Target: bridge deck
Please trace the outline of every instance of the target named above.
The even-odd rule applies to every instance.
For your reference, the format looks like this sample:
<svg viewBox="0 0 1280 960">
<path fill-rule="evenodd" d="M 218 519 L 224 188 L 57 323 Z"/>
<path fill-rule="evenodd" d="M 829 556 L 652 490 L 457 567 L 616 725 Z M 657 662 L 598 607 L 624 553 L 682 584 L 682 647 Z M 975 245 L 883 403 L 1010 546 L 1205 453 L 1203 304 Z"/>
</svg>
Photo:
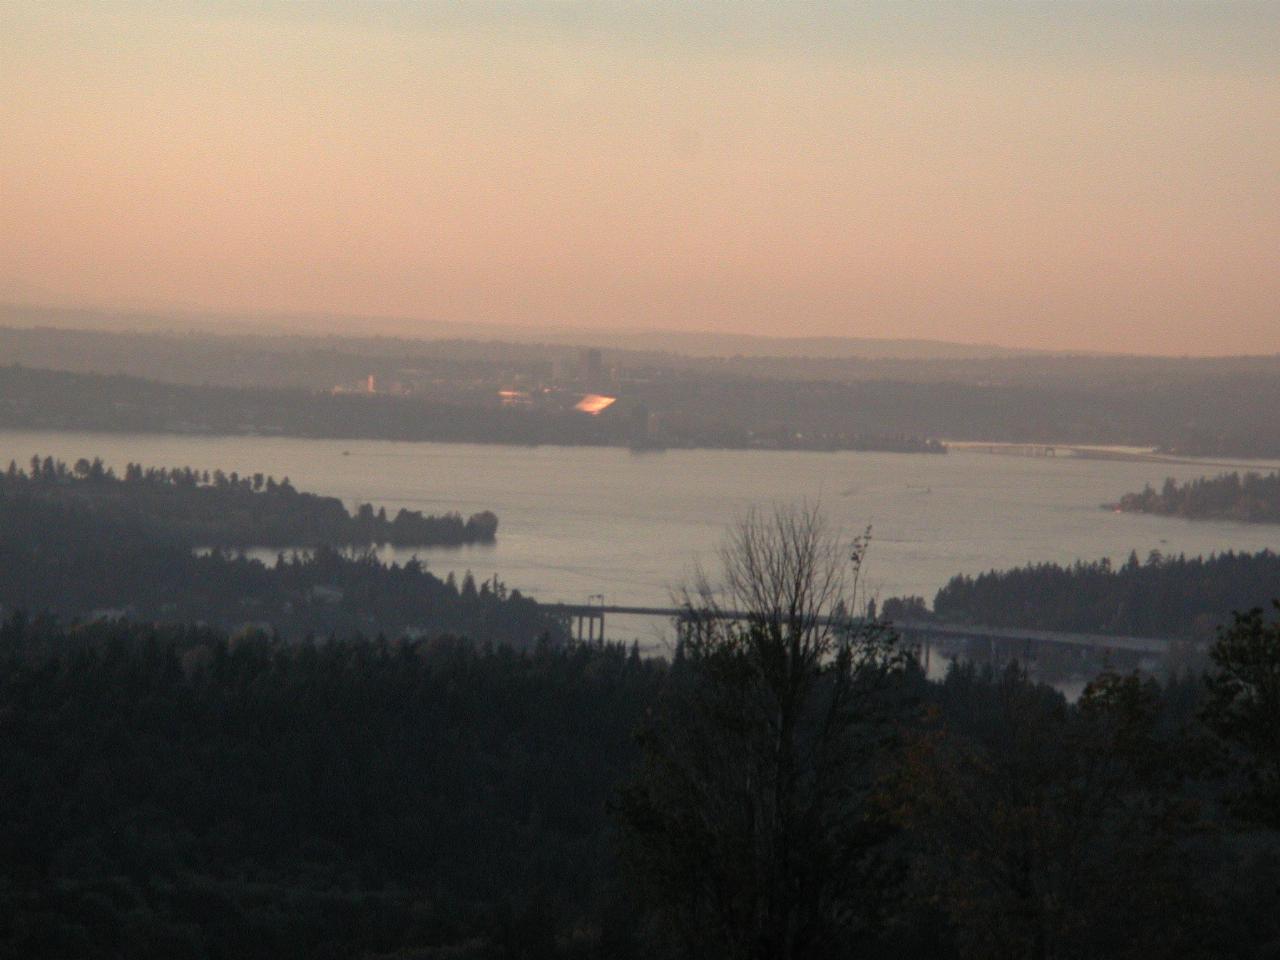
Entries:
<svg viewBox="0 0 1280 960">
<path fill-rule="evenodd" d="M 1153 654 L 1166 654 L 1171 641 L 1160 638 L 1037 630 L 1028 628 L 1004 628 L 925 621 L 899 621 L 892 625 L 903 634 L 955 639 L 980 639 L 1059 644 L 1102 650 L 1111 650 Z M 676 607 L 655 607 L 632 605 L 594 605 L 558 603 L 545 605 L 551 612 L 573 617 L 602 618 L 604 614 L 647 616 L 675 619 L 683 617 L 684 609 Z M 742 611 L 721 611 L 725 619 L 745 620 L 749 617 Z"/>
</svg>

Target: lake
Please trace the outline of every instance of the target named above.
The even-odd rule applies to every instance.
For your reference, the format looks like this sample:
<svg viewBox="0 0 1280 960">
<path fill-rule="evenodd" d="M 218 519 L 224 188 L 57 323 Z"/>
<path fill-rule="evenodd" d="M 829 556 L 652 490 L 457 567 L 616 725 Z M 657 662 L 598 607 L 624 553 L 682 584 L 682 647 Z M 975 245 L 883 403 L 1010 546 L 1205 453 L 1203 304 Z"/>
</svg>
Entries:
<svg viewBox="0 0 1280 960">
<path fill-rule="evenodd" d="M 674 450 L 640 453 L 617 449 L 313 440 L 284 438 L 0 431 L 0 465 L 14 459 L 24 466 L 35 452 L 66 460 L 98 456 L 121 473 L 126 462 L 288 476 L 297 488 L 342 498 L 349 508 L 366 500 L 393 513 L 403 506 L 428 512 L 493 510 L 500 518 L 496 545 L 383 553 L 404 558 L 416 552 L 438 576 L 471 569 L 480 580 L 493 575 L 540 600 L 582 602 L 595 593 L 618 604 L 662 604 L 698 561 L 712 566 L 724 529 L 751 506 L 810 498 L 850 535 L 873 527 L 864 581 L 870 595 L 932 595 L 953 575 L 1042 561 L 1109 558 L 1121 563 L 1130 551 L 1199 554 L 1217 551 L 1280 548 L 1280 528 L 1113 513 L 1099 506 L 1171 475 L 1181 480 L 1223 471 L 1216 465 L 1005 456 L 958 449 L 945 456 L 852 452 Z M 658 625 L 614 618 L 609 631 L 652 636 Z M 1257 463 L 1256 470 L 1275 469 L 1275 463 Z"/>
</svg>

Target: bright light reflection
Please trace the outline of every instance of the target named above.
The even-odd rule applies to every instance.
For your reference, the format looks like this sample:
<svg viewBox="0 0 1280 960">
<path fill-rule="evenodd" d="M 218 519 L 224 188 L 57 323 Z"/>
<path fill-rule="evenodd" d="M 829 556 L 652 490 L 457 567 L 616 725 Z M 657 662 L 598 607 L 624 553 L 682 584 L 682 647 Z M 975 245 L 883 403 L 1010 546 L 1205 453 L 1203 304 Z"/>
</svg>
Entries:
<svg viewBox="0 0 1280 960">
<path fill-rule="evenodd" d="M 616 402 L 616 397 L 593 394 L 587 394 L 575 405 L 574 409 L 595 416 Z"/>
</svg>

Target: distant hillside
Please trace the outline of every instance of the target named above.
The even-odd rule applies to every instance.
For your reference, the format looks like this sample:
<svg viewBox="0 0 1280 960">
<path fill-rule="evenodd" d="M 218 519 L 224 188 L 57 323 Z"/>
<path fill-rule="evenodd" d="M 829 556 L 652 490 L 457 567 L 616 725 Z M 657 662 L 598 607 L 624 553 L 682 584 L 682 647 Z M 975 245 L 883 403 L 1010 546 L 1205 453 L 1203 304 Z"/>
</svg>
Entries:
<svg viewBox="0 0 1280 960">
<path fill-rule="evenodd" d="M 562 332 L 539 331 L 536 338 L 546 342 L 576 343 L 588 342 L 601 347 L 641 351 L 661 351 L 701 357 L 735 357 L 772 358 L 944 360 L 1023 356 L 1030 352 L 986 344 L 969 344 L 930 340 L 841 337 L 777 337 L 730 333 L 665 330 L 637 331 L 603 331 L 570 330 Z M 503 336 L 517 336 L 516 328 L 507 328 L 501 331 Z"/>
<path fill-rule="evenodd" d="M 373 375 L 384 381 L 402 378 L 404 370 L 442 380 L 474 380 L 530 373 L 536 365 L 548 374 L 557 364 L 572 366 L 580 359 L 581 345 L 451 336 L 435 340 L 380 336 L 273 333 L 265 327 L 237 328 L 234 324 L 216 333 L 164 323 L 157 317 L 129 315 L 139 321 L 128 333 L 108 329 L 101 315 L 19 309 L 7 314 L 0 307 L 0 345 L 0 362 L 67 371 L 133 375 L 169 382 L 247 387 L 324 387 Z M 1140 387 L 1155 390 L 1193 388 L 1209 379 L 1233 381 L 1280 378 L 1280 356 L 1176 358 L 1117 355 L 1020 354 L 1002 356 L 907 359 L 899 357 L 709 356 L 639 348 L 605 347 L 604 366 L 640 377 L 683 375 L 715 380 L 728 378 L 834 382 L 885 381 L 1010 386 L 1085 388 L 1098 391 Z M 752 337 L 759 348 L 781 349 L 783 342 Z M 785 341 L 793 346 L 807 341 Z"/>
<path fill-rule="evenodd" d="M 1138 446 L 1184 456 L 1280 458 L 1280 375 L 1243 374 L 1144 382 L 1121 378 L 1098 383 L 974 383 L 873 380 L 842 383 L 706 375 L 700 372 L 661 372 L 619 383 L 618 401 L 594 417 L 555 400 L 572 390 L 551 390 L 548 399 L 510 405 L 498 401 L 496 379 L 472 388 L 456 378 L 438 389 L 430 376 L 423 381 L 428 392 L 410 394 L 333 392 L 327 389 L 238 389 L 0 364 L 0 427 L 12 429 L 88 430 L 341 437 L 423 441 L 632 446 L 639 435 L 648 447 L 841 450 L 940 451 L 931 440 Z"/>
<path fill-rule="evenodd" d="M 112 311 L 0 303 L 0 323 L 10 326 L 75 328 L 87 330 L 240 334 L 244 333 L 325 336 L 406 338 L 412 340 L 473 339 L 575 346 L 579 345 L 632 351 L 672 353 L 703 357 L 763 357 L 833 359 L 966 359 L 1020 356 L 1032 353 L 988 344 L 968 344 L 929 340 L 840 337 L 780 337 L 662 329 L 648 330 L 597 330 L 584 327 L 555 328 L 477 323 L 461 323 L 411 318 L 303 314 L 230 314 L 136 311 Z"/>
</svg>

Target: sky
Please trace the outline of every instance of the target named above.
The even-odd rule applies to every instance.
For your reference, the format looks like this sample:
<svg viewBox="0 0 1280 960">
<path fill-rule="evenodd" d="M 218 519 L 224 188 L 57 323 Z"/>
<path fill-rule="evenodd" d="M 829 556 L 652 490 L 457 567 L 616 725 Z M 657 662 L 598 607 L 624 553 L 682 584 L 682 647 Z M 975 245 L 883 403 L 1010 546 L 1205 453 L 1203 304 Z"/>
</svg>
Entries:
<svg viewBox="0 0 1280 960">
<path fill-rule="evenodd" d="M 1033 348 L 1199 354 L 1280 352 L 1280 2 L 1074 2 L 668 2 L 232 3 L 76 4 L 0 4 L 0 299 L 49 304 L 235 314 L 313 313 L 400 317 L 399 331 L 412 335 L 414 319 L 594 329 L 682 329 L 778 335 L 922 338 Z"/>
</svg>

